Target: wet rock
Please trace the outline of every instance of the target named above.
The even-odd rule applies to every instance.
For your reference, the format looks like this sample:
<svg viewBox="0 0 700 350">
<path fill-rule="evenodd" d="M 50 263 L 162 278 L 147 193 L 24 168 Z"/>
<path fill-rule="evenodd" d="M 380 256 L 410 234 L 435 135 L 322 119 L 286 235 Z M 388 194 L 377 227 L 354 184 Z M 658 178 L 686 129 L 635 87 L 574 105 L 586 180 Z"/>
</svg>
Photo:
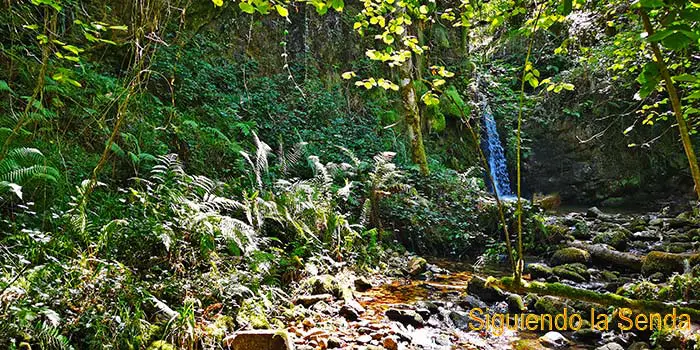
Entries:
<svg viewBox="0 0 700 350">
<path fill-rule="evenodd" d="M 630 347 L 629 346 L 627 350 L 650 350 L 651 348 L 651 347 L 648 343 L 644 342 L 634 342 Z"/>
<path fill-rule="evenodd" d="M 632 233 L 623 228 L 619 228 L 608 231 L 599 234 L 594 237 L 593 242 L 595 244 L 601 243 L 606 244 L 613 247 L 618 250 L 624 250 L 627 244 L 628 240 Z"/>
<path fill-rule="evenodd" d="M 391 309 L 386 310 L 385 314 L 390 320 L 399 322 L 405 325 L 411 325 L 415 327 L 423 326 L 424 322 L 423 318 L 414 310 L 408 310 L 389 308 Z"/>
<path fill-rule="evenodd" d="M 466 312 L 456 311 L 450 311 L 448 315 L 449 320 L 451 321 L 455 328 L 461 329 L 463 330 L 467 330 L 469 325 L 472 320 Z"/>
<path fill-rule="evenodd" d="M 462 299 L 458 302 L 459 306 L 460 306 L 466 309 L 479 308 L 483 309 L 487 308 L 487 304 L 482 301 L 479 299 L 471 295 L 467 295 Z"/>
<path fill-rule="evenodd" d="M 365 309 L 360 304 L 353 300 L 351 300 L 342 306 L 340 310 L 339 309 L 339 314 L 345 318 L 349 321 L 357 321 L 360 317 L 360 315 L 364 313 Z"/>
<path fill-rule="evenodd" d="M 388 350 L 398 350 L 398 338 L 394 336 L 388 336 L 383 339 L 382 342 L 383 347 Z"/>
<path fill-rule="evenodd" d="M 413 257 L 408 263 L 408 267 L 407 271 L 409 275 L 414 276 L 420 275 L 420 274 L 424 273 L 427 269 L 427 262 L 424 258 L 420 257 Z"/>
<path fill-rule="evenodd" d="M 553 273 L 552 268 L 546 265 L 538 263 L 533 263 L 526 265 L 524 271 L 526 274 L 530 274 L 531 278 L 534 279 L 542 278 L 546 279 L 550 277 Z"/>
<path fill-rule="evenodd" d="M 415 311 L 425 320 L 429 319 L 432 313 L 427 309 L 417 308 Z"/>
<path fill-rule="evenodd" d="M 547 332 L 547 333 L 538 339 L 544 345 L 557 348 L 567 346 L 571 342 L 560 333 L 553 331 Z"/>
<path fill-rule="evenodd" d="M 340 348 L 344 345 L 343 344 L 342 340 L 336 337 L 329 337 L 327 341 L 327 348 L 332 349 L 336 348 Z"/>
<path fill-rule="evenodd" d="M 483 301 L 488 302 L 498 302 L 506 300 L 506 294 L 499 289 L 494 288 L 486 285 L 486 279 L 476 276 L 474 276 L 468 283 L 467 290 L 468 294 L 474 295 Z"/>
<path fill-rule="evenodd" d="M 253 331 L 239 331 L 230 336 L 226 337 L 223 341 L 225 347 L 236 349 L 274 350 L 292 350 L 292 345 L 286 332 L 278 330 L 255 330 Z"/>
<path fill-rule="evenodd" d="M 507 296 L 506 302 L 508 306 L 508 312 L 513 313 L 517 314 L 525 312 L 527 309 L 521 296 L 516 294 L 511 294 Z"/>
<path fill-rule="evenodd" d="M 630 239 L 638 241 L 650 242 L 659 241 L 661 237 L 659 236 L 658 232 L 649 230 L 641 230 L 643 231 L 634 232 L 630 238 Z"/>
<path fill-rule="evenodd" d="M 573 333 L 573 337 L 578 340 L 585 342 L 596 342 L 602 338 L 602 333 L 600 330 L 589 328 L 581 328 Z"/>
<path fill-rule="evenodd" d="M 595 350 L 624 350 L 624 348 L 620 345 L 616 343 L 608 343 L 604 345 L 596 348 Z"/>
<path fill-rule="evenodd" d="M 372 285 L 365 277 L 355 278 L 354 283 L 355 289 L 360 292 L 364 292 L 372 288 Z"/>
<path fill-rule="evenodd" d="M 300 296 L 294 299 L 293 303 L 297 305 L 301 305 L 305 307 L 309 307 L 321 301 L 332 301 L 333 297 L 331 294 L 316 294 L 314 295 L 310 295 Z"/>
<path fill-rule="evenodd" d="M 371 337 L 373 336 L 369 335 L 365 334 L 367 335 L 362 335 L 356 338 L 357 342 L 364 344 L 371 342 L 373 338 Z"/>
<path fill-rule="evenodd" d="M 415 305 L 417 309 L 427 309 L 430 313 L 431 314 L 436 314 L 439 312 L 439 308 L 437 304 L 433 303 L 435 302 L 421 300 L 416 302 Z"/>
<path fill-rule="evenodd" d="M 658 273 L 651 274 L 649 277 L 649 280 L 654 283 L 661 283 L 665 281 L 665 279 L 666 279 L 664 274 L 660 272 L 656 272 Z"/>
<path fill-rule="evenodd" d="M 588 209 L 586 213 L 587 216 L 593 218 L 598 218 L 606 215 L 601 211 L 601 210 L 596 207 L 592 207 Z"/>
<path fill-rule="evenodd" d="M 586 264 L 589 263 L 591 258 L 590 253 L 582 249 L 577 248 L 573 247 L 569 247 L 560 249 L 555 252 L 550 260 L 551 264 L 555 266 L 560 265 L 572 263 L 582 263 Z"/>
<path fill-rule="evenodd" d="M 587 270 L 586 266 L 582 264 L 565 264 L 567 265 L 556 266 L 553 270 L 554 275 L 558 276 L 562 279 L 569 280 L 575 282 L 585 282 L 590 279 L 590 275 Z"/>
</svg>

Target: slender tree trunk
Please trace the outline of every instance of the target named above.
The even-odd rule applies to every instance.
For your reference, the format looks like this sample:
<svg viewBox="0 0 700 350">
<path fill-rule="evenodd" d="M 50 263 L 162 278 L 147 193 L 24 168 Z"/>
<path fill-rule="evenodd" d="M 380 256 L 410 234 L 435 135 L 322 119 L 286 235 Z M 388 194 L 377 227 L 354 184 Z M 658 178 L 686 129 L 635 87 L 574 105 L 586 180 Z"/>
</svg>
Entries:
<svg viewBox="0 0 700 350">
<path fill-rule="evenodd" d="M 403 63 L 400 67 L 400 90 L 402 101 L 403 112 L 407 127 L 408 136 L 411 146 L 411 156 L 414 163 L 418 164 L 423 175 L 428 175 L 429 171 L 423 141 L 421 126 L 421 121 L 417 97 L 413 82 L 413 77 L 412 73 L 413 67 L 413 61 L 409 57 L 408 61 Z"/>
<path fill-rule="evenodd" d="M 665 64 L 659 47 L 656 42 L 649 42 L 661 75 L 665 82 L 667 91 L 669 95 L 676 120 L 678 124 L 680 135 L 685 152 L 688 159 L 692 177 L 694 182 L 696 194 L 700 200 L 700 169 L 690 137 L 687 124 L 682 114 L 681 103 L 670 74 Z M 649 38 L 655 33 L 647 14 L 644 10 L 640 10 L 641 15 L 644 27 Z"/>
</svg>

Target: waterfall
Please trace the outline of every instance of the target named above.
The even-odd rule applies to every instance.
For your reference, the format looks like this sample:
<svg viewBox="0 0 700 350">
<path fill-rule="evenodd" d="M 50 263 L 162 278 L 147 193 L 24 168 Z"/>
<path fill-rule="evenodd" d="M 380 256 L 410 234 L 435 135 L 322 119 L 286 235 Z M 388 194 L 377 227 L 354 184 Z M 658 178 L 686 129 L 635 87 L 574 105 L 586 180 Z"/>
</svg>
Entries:
<svg viewBox="0 0 700 350">
<path fill-rule="evenodd" d="M 495 189 L 487 179 L 487 186 L 500 197 L 506 199 L 513 196 L 511 189 L 506 160 L 504 155 L 504 151 L 497 129 L 497 125 L 487 101 L 482 95 L 482 122 L 484 126 L 484 135 L 482 141 L 482 148 L 487 158 L 491 176 L 494 182 Z"/>
</svg>

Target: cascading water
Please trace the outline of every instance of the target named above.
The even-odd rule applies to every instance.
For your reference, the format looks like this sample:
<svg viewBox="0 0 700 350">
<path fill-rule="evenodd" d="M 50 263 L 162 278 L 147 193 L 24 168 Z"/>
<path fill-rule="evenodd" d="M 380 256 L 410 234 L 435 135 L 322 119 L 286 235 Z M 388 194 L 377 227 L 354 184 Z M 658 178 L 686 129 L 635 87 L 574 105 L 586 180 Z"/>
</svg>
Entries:
<svg viewBox="0 0 700 350">
<path fill-rule="evenodd" d="M 487 180 L 488 187 L 500 197 L 506 199 L 513 196 L 510 185 L 510 183 L 504 151 L 497 129 L 497 125 L 487 101 L 483 97 L 482 106 L 482 122 L 484 126 L 484 136 L 482 140 L 482 148 L 487 158 L 491 176 L 493 180 L 494 186 Z"/>
</svg>

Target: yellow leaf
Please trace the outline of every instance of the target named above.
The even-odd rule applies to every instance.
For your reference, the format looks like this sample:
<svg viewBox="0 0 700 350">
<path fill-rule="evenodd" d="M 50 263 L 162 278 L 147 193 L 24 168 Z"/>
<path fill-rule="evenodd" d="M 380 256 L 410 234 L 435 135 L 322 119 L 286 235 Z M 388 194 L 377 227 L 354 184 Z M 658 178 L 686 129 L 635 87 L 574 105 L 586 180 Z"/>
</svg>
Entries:
<svg viewBox="0 0 700 350">
<path fill-rule="evenodd" d="M 213 2 L 215 6 L 219 7 L 223 6 L 223 0 L 212 0 L 212 2 Z"/>
<path fill-rule="evenodd" d="M 350 71 L 342 73 L 342 78 L 347 80 L 352 78 L 356 76 L 356 75 L 353 71 Z"/>
<path fill-rule="evenodd" d="M 283 17 L 288 17 L 289 13 L 287 9 L 284 7 L 280 5 L 276 5 L 275 7 L 279 15 Z"/>
<path fill-rule="evenodd" d="M 427 14 L 428 12 L 428 7 L 425 5 L 421 5 L 419 8 L 419 12 L 422 14 Z"/>
</svg>

